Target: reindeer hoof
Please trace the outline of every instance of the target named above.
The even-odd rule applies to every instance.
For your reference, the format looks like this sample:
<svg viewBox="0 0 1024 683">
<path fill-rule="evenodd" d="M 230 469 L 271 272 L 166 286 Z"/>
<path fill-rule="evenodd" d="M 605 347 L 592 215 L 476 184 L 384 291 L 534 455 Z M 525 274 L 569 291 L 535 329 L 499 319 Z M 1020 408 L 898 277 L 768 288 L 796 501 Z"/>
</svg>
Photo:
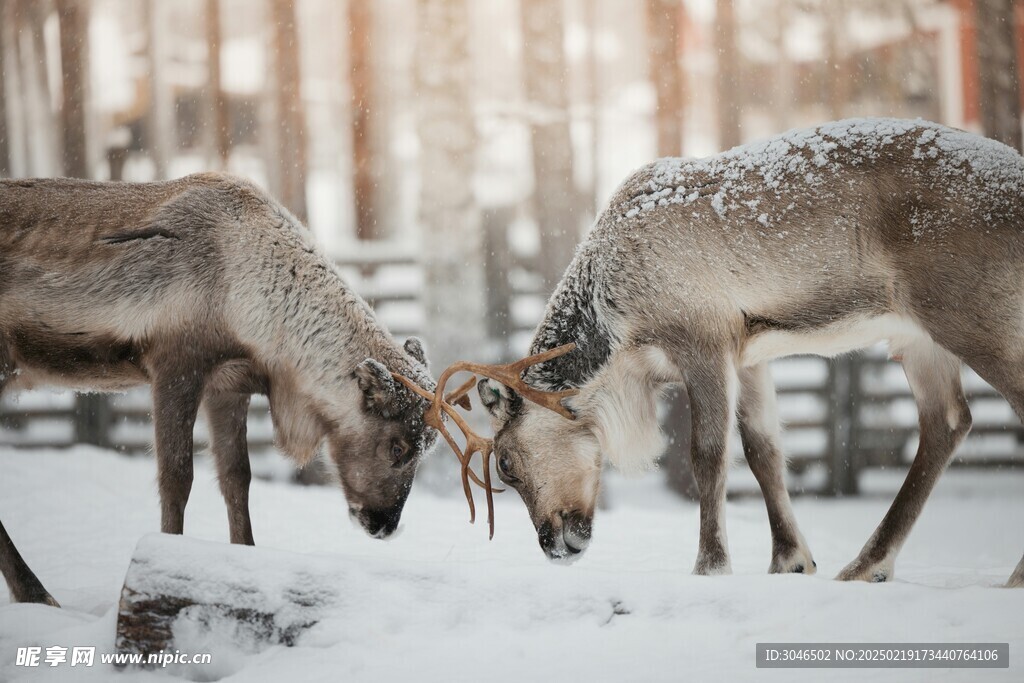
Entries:
<svg viewBox="0 0 1024 683">
<path fill-rule="evenodd" d="M 862 581 L 874 583 L 882 583 L 890 581 L 894 575 L 893 566 L 891 562 L 874 563 L 870 564 L 858 561 L 854 561 L 840 572 L 836 579 L 842 581 Z"/>
<path fill-rule="evenodd" d="M 60 608 L 60 605 L 47 591 L 43 590 L 40 592 L 31 592 L 26 594 L 16 595 L 12 595 L 14 602 L 34 604 L 43 604 L 58 608 Z"/>
<path fill-rule="evenodd" d="M 20 568 L 16 567 L 16 572 L 8 586 L 12 602 L 43 604 L 60 608 L 59 604 L 50 594 L 31 570 L 23 564 Z"/>
<path fill-rule="evenodd" d="M 715 562 L 703 557 L 699 557 L 693 571 L 693 575 L 707 576 L 728 575 L 732 574 L 731 564 L 727 558 L 718 558 Z"/>
<path fill-rule="evenodd" d="M 816 572 L 816 563 L 812 558 L 809 550 L 805 548 L 797 548 L 788 553 L 776 555 L 773 559 L 769 569 L 769 573 L 778 574 L 786 573 L 813 574 Z"/>
</svg>

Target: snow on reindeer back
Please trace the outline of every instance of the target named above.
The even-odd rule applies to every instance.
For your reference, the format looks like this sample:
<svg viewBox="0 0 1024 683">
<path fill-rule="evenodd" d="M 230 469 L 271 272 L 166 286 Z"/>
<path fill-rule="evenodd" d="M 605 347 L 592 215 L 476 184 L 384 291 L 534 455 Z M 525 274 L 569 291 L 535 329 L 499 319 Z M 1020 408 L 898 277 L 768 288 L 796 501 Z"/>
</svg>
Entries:
<svg viewBox="0 0 1024 683">
<path fill-rule="evenodd" d="M 794 202 L 762 203 L 758 195 L 774 194 L 777 199 L 809 196 L 821 200 L 835 195 L 829 184 L 837 170 L 867 166 L 887 156 L 905 161 L 904 172 L 917 176 L 928 172 L 933 186 L 948 197 L 990 206 L 1004 194 L 1024 195 L 1024 160 L 1015 150 L 997 141 L 921 120 L 879 118 L 842 120 L 814 128 L 796 129 L 763 141 L 741 146 L 715 156 L 698 159 L 665 157 L 643 168 L 626 183 L 627 198 L 615 209 L 619 220 L 628 219 L 667 205 L 694 205 L 694 218 L 701 218 L 698 201 L 705 198 L 720 219 L 731 211 L 740 210 L 766 227 L 796 206 Z M 971 187 L 971 197 L 958 197 L 964 187 Z M 948 182 L 955 179 L 968 180 L 969 184 Z"/>
</svg>

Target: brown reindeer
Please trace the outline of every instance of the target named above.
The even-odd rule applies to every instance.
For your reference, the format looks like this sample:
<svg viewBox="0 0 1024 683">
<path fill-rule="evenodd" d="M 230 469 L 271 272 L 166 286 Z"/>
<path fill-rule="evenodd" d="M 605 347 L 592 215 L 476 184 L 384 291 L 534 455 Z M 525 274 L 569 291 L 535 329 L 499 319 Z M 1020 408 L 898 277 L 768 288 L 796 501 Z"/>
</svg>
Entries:
<svg viewBox="0 0 1024 683">
<path fill-rule="evenodd" d="M 437 437 L 421 420 L 425 402 L 390 377 L 394 369 L 429 391 L 434 388 L 421 344 L 414 338 L 399 346 L 316 246 L 310 233 L 278 203 L 248 181 L 220 174 L 202 174 L 167 182 L 139 184 L 53 179 L 0 181 L 0 391 L 43 385 L 112 392 L 143 384 L 151 384 L 163 532 L 180 534 L 193 477 L 193 426 L 201 404 L 205 409 L 221 488 L 228 510 L 231 542 L 253 544 L 248 505 L 250 473 L 246 441 L 246 415 L 251 393 L 267 394 L 279 448 L 301 465 L 309 461 L 324 441 L 336 465 L 351 514 L 373 537 L 386 537 L 396 529 L 419 459 Z M 21 557 L 0 524 L 0 567 L 15 600 L 56 604 Z"/>
<path fill-rule="evenodd" d="M 628 470 L 650 465 L 663 449 L 655 411 L 657 393 L 669 383 L 686 382 L 692 413 L 692 458 L 700 494 L 700 532 L 695 574 L 730 573 L 724 516 L 727 437 L 737 419 L 744 454 L 765 495 L 773 542 L 770 572 L 813 572 L 816 566 L 794 517 L 784 482 L 773 389 L 766 364 L 772 358 L 805 352 L 831 356 L 885 341 L 902 363 L 920 410 L 919 451 L 891 508 L 858 556 L 838 576 L 845 580 L 887 581 L 892 577 L 896 556 L 942 470 L 971 427 L 971 418 L 961 385 L 960 366 L 965 362 L 1001 393 L 1024 419 L 1024 158 L 998 142 L 926 122 L 876 119 L 844 121 L 790 133 L 706 159 L 663 159 L 639 170 L 618 189 L 564 276 L 533 339 L 533 353 L 576 341 L 579 350 L 530 368 L 523 377 L 532 388 L 550 391 L 579 390 L 564 402 L 576 417 L 572 421 L 528 401 L 505 385 L 483 379 L 478 388 L 495 426 L 494 450 L 502 480 L 519 491 L 527 505 L 544 551 L 553 558 L 571 558 L 589 544 L 602 458 Z M 1009 585 L 1024 586 L 1024 559 L 1011 576 Z"/>
</svg>

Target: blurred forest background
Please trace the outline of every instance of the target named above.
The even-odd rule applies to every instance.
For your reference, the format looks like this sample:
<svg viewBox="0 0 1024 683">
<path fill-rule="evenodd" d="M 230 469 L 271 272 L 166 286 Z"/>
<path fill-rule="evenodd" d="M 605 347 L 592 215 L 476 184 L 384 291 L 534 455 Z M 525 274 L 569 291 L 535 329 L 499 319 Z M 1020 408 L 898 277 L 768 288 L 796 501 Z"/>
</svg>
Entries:
<svg viewBox="0 0 1024 683">
<path fill-rule="evenodd" d="M 1021 149 L 1020 57 L 1024 48 L 1024 3 L 1003 0 L 331 0 L 0 0 L 0 177 L 67 176 L 147 182 L 204 170 L 225 170 L 255 179 L 305 221 L 396 335 L 424 334 L 436 369 L 460 356 L 493 359 L 523 354 L 550 292 L 604 201 L 631 170 L 659 156 L 703 156 L 790 128 L 851 116 L 919 117 L 986 134 Z M 776 367 L 793 434 L 790 451 L 825 463 L 822 490 L 853 493 L 859 467 L 906 459 L 916 421 L 908 393 L 882 359 Z M 5 400 L 3 442 L 24 445 L 84 441 L 131 450 L 149 442 L 145 399 L 85 397 Z M 1003 408 L 990 409 L 999 446 L 982 448 L 976 463 L 1020 464 L 1020 424 Z M 673 437 L 668 480 L 686 493 L 686 404 L 675 397 L 666 403 L 666 428 Z M 977 400 L 1000 400 L 975 382 Z M 271 439 L 266 427 L 251 430 L 255 441 Z M 872 428 L 872 410 L 886 418 Z"/>
</svg>

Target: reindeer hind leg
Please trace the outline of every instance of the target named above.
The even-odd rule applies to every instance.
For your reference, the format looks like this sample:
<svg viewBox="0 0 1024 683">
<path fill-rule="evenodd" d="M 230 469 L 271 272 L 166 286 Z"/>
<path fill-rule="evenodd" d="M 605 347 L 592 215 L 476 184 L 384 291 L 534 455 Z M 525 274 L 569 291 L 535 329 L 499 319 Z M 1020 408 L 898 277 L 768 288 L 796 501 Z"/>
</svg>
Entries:
<svg viewBox="0 0 1024 683">
<path fill-rule="evenodd" d="M 56 607 L 60 606 L 45 588 L 21 556 L 7 532 L 0 521 L 0 569 L 8 585 L 12 599 L 16 602 L 21 602 L 47 604 Z"/>
<path fill-rule="evenodd" d="M 837 578 L 841 580 L 887 581 L 893 578 L 895 559 L 934 486 L 955 450 L 971 428 L 971 417 L 960 379 L 960 360 L 931 340 L 923 339 L 899 349 L 903 357 L 903 367 L 919 408 L 920 440 L 917 453 L 901 488 L 884 518 L 856 558 L 842 570 Z"/>
<path fill-rule="evenodd" d="M 994 354 L 990 351 L 978 353 L 975 349 L 963 352 L 964 361 L 991 385 L 1008 401 L 1020 420 L 1024 422 L 1024 358 L 1017 354 L 1007 353 Z M 1006 583 L 1007 587 L 1024 588 L 1024 557 L 1022 557 Z M 1014 340 L 1018 348 L 1024 347 L 1024 337 Z"/>
<path fill-rule="evenodd" d="M 1021 246 L 1017 236 L 998 255 L 986 254 L 989 263 L 974 274 L 969 287 L 964 287 L 962 279 L 944 276 L 928 280 L 925 289 L 911 293 L 914 300 L 924 302 L 943 302 L 942 306 L 915 306 L 914 314 L 937 343 L 955 354 L 1006 399 L 1020 420 L 1024 423 L 1024 329 L 1020 323 L 1024 294 L 1018 283 Z M 1008 586 L 1024 588 L 1024 558 L 1022 558 L 1009 578 Z"/>
<path fill-rule="evenodd" d="M 1024 331 L 1018 328 L 1020 298 L 1009 298 L 1010 304 L 993 310 L 994 302 L 1006 301 L 1006 297 L 987 289 L 978 288 L 979 298 L 968 302 L 960 308 L 969 307 L 978 313 L 971 326 L 965 326 L 955 319 L 945 319 L 941 313 L 926 310 L 918 311 L 928 330 L 939 343 L 953 352 L 1006 399 L 1020 420 L 1024 422 Z M 1024 588 L 1024 558 L 1022 558 L 1008 580 L 1007 586 Z M 939 294 L 932 293 L 933 297 L 941 298 Z"/>
<path fill-rule="evenodd" d="M 1020 420 L 1024 422 L 1024 363 L 1019 360 L 1007 366 L 1006 374 L 1000 372 L 984 373 L 977 368 L 974 368 L 979 374 L 1003 395 L 1011 405 Z M 1014 588 L 1024 588 L 1024 558 L 1023 556 L 1007 581 L 1006 587 Z"/>
<path fill-rule="evenodd" d="M 12 599 L 16 602 L 24 602 L 48 604 L 59 608 L 58 603 L 47 591 L 36 576 L 28 566 L 15 546 L 2 523 L 0 521 L 0 570 L 8 585 Z M 10 360 L 7 350 L 0 335 L 0 396 L 2 394 L 8 378 L 14 369 L 14 364 Z"/>
</svg>

